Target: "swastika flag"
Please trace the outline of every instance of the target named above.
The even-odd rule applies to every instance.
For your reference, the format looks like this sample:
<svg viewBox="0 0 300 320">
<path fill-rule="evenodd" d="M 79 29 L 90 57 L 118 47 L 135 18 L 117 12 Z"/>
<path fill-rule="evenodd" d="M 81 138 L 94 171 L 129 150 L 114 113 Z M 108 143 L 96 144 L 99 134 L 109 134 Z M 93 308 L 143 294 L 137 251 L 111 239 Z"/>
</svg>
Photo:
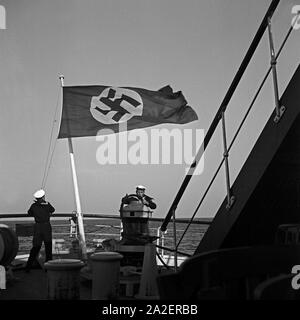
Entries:
<svg viewBox="0 0 300 320">
<path fill-rule="evenodd" d="M 130 130 L 152 126 L 164 123 L 184 124 L 194 121 L 198 119 L 196 112 L 190 107 L 180 91 L 174 93 L 171 87 L 167 86 L 157 91 L 152 91 L 139 88 L 132 88 L 128 87 L 124 88 L 104 86 L 67 86 L 63 88 L 63 105 L 62 116 L 58 138 L 93 136 L 100 134 L 106 134 L 105 129 L 109 129 L 116 133 L 124 130 Z"/>
</svg>

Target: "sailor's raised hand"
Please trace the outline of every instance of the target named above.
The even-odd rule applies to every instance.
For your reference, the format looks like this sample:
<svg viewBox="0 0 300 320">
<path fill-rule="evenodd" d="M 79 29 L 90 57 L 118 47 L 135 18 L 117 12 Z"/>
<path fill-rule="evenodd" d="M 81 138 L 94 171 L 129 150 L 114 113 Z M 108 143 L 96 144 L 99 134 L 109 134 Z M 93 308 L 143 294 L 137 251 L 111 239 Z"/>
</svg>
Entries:
<svg viewBox="0 0 300 320">
<path fill-rule="evenodd" d="M 143 200 L 143 204 L 147 206 L 149 206 L 149 202 L 145 200 Z"/>
</svg>

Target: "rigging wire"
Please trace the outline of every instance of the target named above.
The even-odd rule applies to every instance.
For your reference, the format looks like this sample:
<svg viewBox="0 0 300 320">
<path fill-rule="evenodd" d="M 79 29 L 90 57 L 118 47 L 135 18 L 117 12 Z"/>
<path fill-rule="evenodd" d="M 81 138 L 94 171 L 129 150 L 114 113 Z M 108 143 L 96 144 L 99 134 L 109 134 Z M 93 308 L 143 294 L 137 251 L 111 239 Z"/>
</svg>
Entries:
<svg viewBox="0 0 300 320">
<path fill-rule="evenodd" d="M 43 185 L 43 189 L 45 187 L 47 180 L 50 169 L 51 166 L 54 153 L 57 142 L 57 139 L 55 139 L 54 145 L 51 155 L 49 163 L 45 177 Z"/>
<path fill-rule="evenodd" d="M 50 132 L 49 142 L 46 160 L 45 165 L 45 167 L 42 181 L 41 188 L 44 189 L 49 172 L 49 171 L 53 157 L 53 156 L 57 141 L 57 138 L 55 138 L 54 146 L 52 150 L 51 155 L 50 154 L 51 147 L 53 138 L 53 134 L 55 125 L 57 122 L 57 118 L 56 120 L 58 108 L 61 94 L 61 90 L 59 87 L 59 91 L 57 97 L 55 112 L 52 124 L 51 133 Z M 50 157 L 50 161 L 49 159 Z"/>
<path fill-rule="evenodd" d="M 243 118 L 241 123 L 238 128 L 229 146 L 228 151 L 229 152 L 239 133 L 252 108 L 267 79 L 270 73 L 272 68 L 270 66 L 266 73 L 249 106 Z M 204 193 L 193 214 L 181 237 L 176 246 L 176 250 L 178 248 L 180 244 L 191 224 L 198 211 L 204 200 L 204 199 L 216 177 L 224 161 L 224 157 L 216 171 L 205 192 Z M 275 58 L 276 60 L 277 61 L 290 35 L 294 29 L 296 23 L 298 19 L 299 18 L 297 18 L 287 32 Z M 296 17 L 300 16 L 300 10 Z"/>
</svg>

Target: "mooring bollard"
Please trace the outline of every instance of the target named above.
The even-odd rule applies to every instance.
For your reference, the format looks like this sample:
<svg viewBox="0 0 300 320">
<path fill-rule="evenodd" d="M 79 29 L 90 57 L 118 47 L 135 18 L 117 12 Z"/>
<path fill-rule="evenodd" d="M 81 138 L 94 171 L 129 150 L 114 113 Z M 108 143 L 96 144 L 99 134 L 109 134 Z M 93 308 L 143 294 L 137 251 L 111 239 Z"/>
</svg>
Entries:
<svg viewBox="0 0 300 320">
<path fill-rule="evenodd" d="M 90 257 L 92 264 L 92 300 L 102 300 L 117 299 L 119 295 L 120 264 L 120 260 L 124 257 L 122 255 L 116 252 L 99 252 L 94 254 Z"/>
<path fill-rule="evenodd" d="M 4 266 L 0 265 L 0 290 L 2 289 L 6 289 L 6 271 Z"/>
<path fill-rule="evenodd" d="M 44 266 L 47 271 L 47 277 L 48 299 L 53 300 L 76 300 L 80 299 L 80 270 L 85 264 L 81 261 L 76 259 L 59 259 L 55 260 L 51 260 L 45 263 Z"/>
</svg>

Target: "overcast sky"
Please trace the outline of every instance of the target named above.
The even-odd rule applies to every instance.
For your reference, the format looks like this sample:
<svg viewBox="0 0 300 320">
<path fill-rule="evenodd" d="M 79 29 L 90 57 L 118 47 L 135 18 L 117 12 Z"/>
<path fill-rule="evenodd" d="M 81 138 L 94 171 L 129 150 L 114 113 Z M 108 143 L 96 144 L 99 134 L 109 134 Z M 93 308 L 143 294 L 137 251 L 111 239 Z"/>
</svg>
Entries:
<svg viewBox="0 0 300 320">
<path fill-rule="evenodd" d="M 150 0 L 84 0 L 2 0 L 0 4 L 6 8 L 7 30 L 0 30 L 0 96 L 1 106 L 0 129 L 0 213 L 26 212 L 33 199 L 32 193 L 41 186 L 56 106 L 60 113 L 61 103 L 58 97 L 60 91 L 59 74 L 65 75 L 65 85 L 104 85 L 137 87 L 155 90 L 169 84 L 176 91 L 181 90 L 189 104 L 197 113 L 200 120 L 180 127 L 188 129 L 202 129 L 206 132 L 271 1 L 267 0 Z M 95 137 L 73 139 L 81 202 L 83 212 L 118 214 L 121 197 L 126 193 L 134 193 L 137 183 L 147 186 L 147 193 L 155 198 L 158 206 L 155 215 L 161 217 L 165 216 L 184 178 L 186 165 L 99 165 L 96 156 L 100 143 Z M 270 60 L 268 38 L 266 33 L 229 107 L 226 117 L 229 143 L 269 65 Z M 233 182 L 274 107 L 273 87 L 270 77 L 229 157 L 231 178 Z M 57 141 L 46 185 L 47 198 L 54 206 L 57 212 L 72 212 L 75 208 L 67 140 L 63 139 Z M 221 159 L 223 153 L 220 127 L 205 156 L 203 175 L 194 176 L 177 210 L 177 217 L 187 217 L 191 215 Z M 300 50 L 300 29 L 294 31 L 278 63 L 279 90 L 281 95 L 299 62 Z M 275 45 L 277 50 L 293 19 L 291 9 L 300 1 L 282 1 L 273 18 L 273 29 Z M 224 167 L 197 217 L 213 217 L 225 195 Z M 58 122 L 54 123 L 54 136 L 58 131 Z M 156 128 L 177 128 L 173 124 Z"/>
</svg>

